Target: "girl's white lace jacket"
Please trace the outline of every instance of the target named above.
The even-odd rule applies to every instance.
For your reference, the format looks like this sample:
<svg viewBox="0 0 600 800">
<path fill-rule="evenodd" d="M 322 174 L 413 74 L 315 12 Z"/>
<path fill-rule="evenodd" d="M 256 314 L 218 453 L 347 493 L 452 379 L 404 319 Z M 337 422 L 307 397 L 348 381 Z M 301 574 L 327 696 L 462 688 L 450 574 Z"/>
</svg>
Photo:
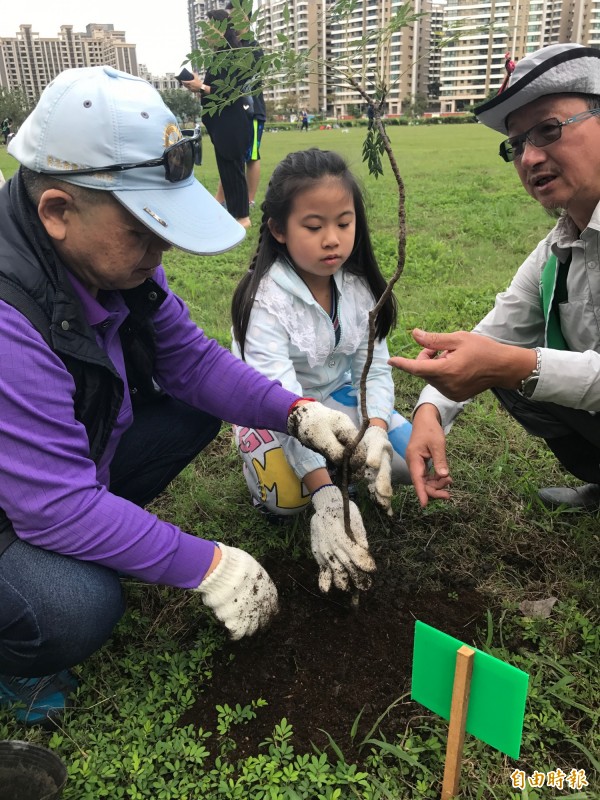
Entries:
<svg viewBox="0 0 600 800">
<path fill-rule="evenodd" d="M 342 268 L 333 276 L 338 295 L 338 315 L 340 326 L 340 340 L 336 347 L 333 321 L 314 298 L 305 284 L 286 260 L 278 259 L 261 281 L 249 322 L 244 350 L 245 360 L 269 378 L 279 380 L 286 389 L 323 402 L 337 389 L 349 383 L 359 394 L 359 383 L 367 353 L 368 337 L 368 312 L 376 304 L 369 287 L 360 277 L 348 273 Z M 367 410 L 370 417 L 382 418 L 389 424 L 394 404 L 394 388 L 386 340 L 376 341 L 367 383 Z M 325 459 L 293 438 L 277 433 L 290 464 L 300 479 L 309 472 L 325 465 Z M 241 358 L 238 343 L 234 340 L 231 351 Z"/>
</svg>

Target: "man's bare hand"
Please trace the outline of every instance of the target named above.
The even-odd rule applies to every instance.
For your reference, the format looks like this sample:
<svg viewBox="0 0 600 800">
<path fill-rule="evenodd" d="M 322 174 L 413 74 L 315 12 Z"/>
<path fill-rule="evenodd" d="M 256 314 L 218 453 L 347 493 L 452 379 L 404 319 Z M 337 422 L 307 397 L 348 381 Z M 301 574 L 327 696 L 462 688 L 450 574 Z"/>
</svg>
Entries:
<svg viewBox="0 0 600 800">
<path fill-rule="evenodd" d="M 518 388 L 521 381 L 536 367 L 536 354 L 534 350 L 499 343 L 479 334 L 462 331 L 448 334 L 431 333 L 415 328 L 412 333 L 414 339 L 423 349 L 415 359 L 392 357 L 388 363 L 406 372 L 422 378 L 451 400 L 464 401 L 492 387 L 512 389 Z"/>
<path fill-rule="evenodd" d="M 452 483 L 446 459 L 445 435 L 440 423 L 437 409 L 432 404 L 424 404 L 418 408 L 413 420 L 413 428 L 406 452 L 406 457 L 415 491 L 422 507 L 425 507 L 430 499 L 442 499 L 446 500 L 450 498 L 449 489 Z"/>
</svg>

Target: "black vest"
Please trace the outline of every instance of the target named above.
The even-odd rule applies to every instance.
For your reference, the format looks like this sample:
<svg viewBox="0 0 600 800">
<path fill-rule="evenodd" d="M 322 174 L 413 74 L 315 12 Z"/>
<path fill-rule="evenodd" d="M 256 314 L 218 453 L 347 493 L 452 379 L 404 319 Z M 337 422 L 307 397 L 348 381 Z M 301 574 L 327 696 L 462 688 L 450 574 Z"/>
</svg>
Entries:
<svg viewBox="0 0 600 800">
<path fill-rule="evenodd" d="M 97 344 L 94 331 L 85 320 L 82 307 L 39 219 L 36 210 L 28 200 L 19 171 L 0 191 L 0 299 L 18 309 L 37 329 L 71 374 L 75 384 L 74 412 L 76 419 L 84 424 L 88 437 L 90 458 L 97 464 L 107 445 L 121 406 L 125 387 L 116 369 L 106 354 Z M 151 318 L 167 296 L 164 290 L 150 278 L 139 287 L 121 292 L 130 313 L 119 330 L 133 407 L 156 399 L 162 394 L 152 379 L 155 359 L 154 330 Z M 16 538 L 11 523 L 0 507 L 0 553 Z"/>
</svg>

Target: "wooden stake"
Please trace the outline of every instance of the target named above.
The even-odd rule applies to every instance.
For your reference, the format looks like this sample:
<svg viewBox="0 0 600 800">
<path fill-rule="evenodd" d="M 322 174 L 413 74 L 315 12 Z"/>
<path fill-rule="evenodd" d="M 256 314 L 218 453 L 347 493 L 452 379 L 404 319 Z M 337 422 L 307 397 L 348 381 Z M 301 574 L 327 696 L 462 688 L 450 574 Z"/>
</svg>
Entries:
<svg viewBox="0 0 600 800">
<path fill-rule="evenodd" d="M 468 708 L 475 651 L 464 644 L 457 650 L 456 659 L 456 665 L 451 706 L 446 757 L 442 789 L 441 800 L 449 800 L 454 797 L 458 796 L 465 729 Z"/>
</svg>

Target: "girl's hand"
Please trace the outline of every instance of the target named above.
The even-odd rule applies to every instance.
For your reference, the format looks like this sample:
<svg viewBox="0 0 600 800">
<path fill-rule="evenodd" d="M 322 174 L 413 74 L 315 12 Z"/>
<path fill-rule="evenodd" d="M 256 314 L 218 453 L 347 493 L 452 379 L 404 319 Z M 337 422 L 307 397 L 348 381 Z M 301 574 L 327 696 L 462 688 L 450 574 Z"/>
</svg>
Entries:
<svg viewBox="0 0 600 800">
<path fill-rule="evenodd" d="M 318 582 L 321 592 L 328 592 L 333 584 L 336 588 L 346 591 L 350 590 L 353 584 L 359 589 L 368 589 L 371 584 L 370 573 L 376 571 L 376 565 L 369 551 L 365 528 L 358 507 L 350 500 L 350 524 L 353 540 L 346 534 L 344 524 L 343 499 L 339 488 L 330 485 L 323 487 L 313 494 L 312 502 L 315 512 L 311 521 L 311 549 L 320 569 Z"/>
<path fill-rule="evenodd" d="M 391 465 L 393 452 L 386 430 L 382 427 L 377 425 L 370 425 L 365 432 L 362 440 L 367 450 L 366 460 L 365 477 L 368 483 L 369 492 L 373 500 L 391 516 L 391 499 L 393 492 L 391 482 L 391 475 L 392 469 Z"/>
<path fill-rule="evenodd" d="M 342 412 L 330 409 L 318 402 L 301 399 L 292 404 L 288 417 L 288 434 L 296 438 L 304 445 L 322 454 L 330 461 L 337 464 L 343 460 L 345 446 L 353 442 L 358 435 L 358 431 L 348 416 Z M 355 449 L 350 462 L 353 469 L 359 471 L 363 468 L 366 458 L 366 451 L 362 440 Z"/>
</svg>

